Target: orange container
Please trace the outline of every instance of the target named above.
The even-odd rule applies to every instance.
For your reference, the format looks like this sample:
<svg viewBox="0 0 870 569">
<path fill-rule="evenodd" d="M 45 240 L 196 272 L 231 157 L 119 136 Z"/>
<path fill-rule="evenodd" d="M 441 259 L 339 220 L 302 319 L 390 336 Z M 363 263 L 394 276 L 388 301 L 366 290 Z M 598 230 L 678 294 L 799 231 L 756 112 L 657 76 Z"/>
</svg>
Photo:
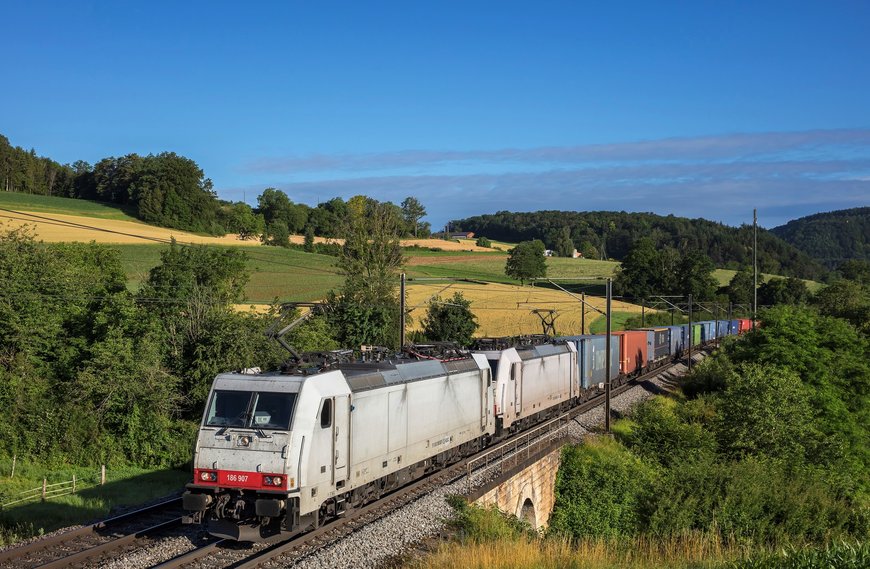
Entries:
<svg viewBox="0 0 870 569">
<path fill-rule="evenodd" d="M 611 333 L 619 338 L 620 354 L 620 372 L 627 375 L 637 372 L 646 366 L 648 361 L 648 352 L 647 347 L 648 339 L 648 335 L 646 331 L 620 331 Z"/>
</svg>

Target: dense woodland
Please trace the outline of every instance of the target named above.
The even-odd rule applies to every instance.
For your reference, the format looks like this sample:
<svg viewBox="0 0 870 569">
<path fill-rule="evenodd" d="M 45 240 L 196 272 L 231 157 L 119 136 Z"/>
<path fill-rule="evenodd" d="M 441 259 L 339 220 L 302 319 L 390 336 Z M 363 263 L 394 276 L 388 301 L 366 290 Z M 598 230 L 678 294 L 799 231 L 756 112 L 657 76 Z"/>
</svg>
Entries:
<svg viewBox="0 0 870 569">
<path fill-rule="evenodd" d="M 682 252 L 693 251 L 705 254 L 718 267 L 736 269 L 752 263 L 752 227 L 747 225 L 736 228 L 702 219 L 691 219 L 673 216 L 661 216 L 649 213 L 544 211 L 525 213 L 502 212 L 491 215 L 482 215 L 451 222 L 451 228 L 474 232 L 489 238 L 514 242 L 536 239 L 541 239 L 548 248 L 559 251 L 571 245 L 588 258 L 609 258 L 624 260 L 636 240 L 644 237 L 650 239 L 657 248 L 669 247 Z M 758 263 L 762 272 L 820 280 L 827 270 L 819 263 L 766 230 L 760 229 L 758 233 Z"/>
<path fill-rule="evenodd" d="M 771 232 L 821 262 L 829 268 L 833 269 L 843 262 L 850 259 L 859 259 L 870 260 L 870 207 L 863 207 L 816 214 L 790 221 L 786 224 L 772 229 Z"/>
</svg>

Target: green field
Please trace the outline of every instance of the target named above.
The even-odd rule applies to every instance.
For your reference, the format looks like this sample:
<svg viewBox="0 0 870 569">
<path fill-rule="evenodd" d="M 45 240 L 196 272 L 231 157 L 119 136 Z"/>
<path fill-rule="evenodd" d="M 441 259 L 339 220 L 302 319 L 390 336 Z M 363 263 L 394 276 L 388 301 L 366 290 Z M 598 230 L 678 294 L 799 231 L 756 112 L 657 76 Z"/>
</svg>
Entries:
<svg viewBox="0 0 870 569">
<path fill-rule="evenodd" d="M 736 273 L 738 271 L 726 269 L 715 269 L 713 273 L 714 278 L 717 279 L 720 286 L 724 286 L 728 285 L 730 281 Z M 824 284 L 816 281 L 808 280 L 803 280 L 811 294 L 815 292 L 824 287 Z M 777 275 L 762 273 L 759 277 L 760 282 L 765 282 L 773 278 L 783 278 L 779 275 Z"/>
<path fill-rule="evenodd" d="M 269 303 L 277 297 L 282 301 L 304 301 L 322 299 L 327 291 L 340 285 L 343 279 L 336 270 L 334 257 L 275 247 L 252 246 L 248 247 L 233 247 L 232 250 L 244 250 L 247 254 L 251 277 L 246 289 L 247 301 L 254 303 Z M 149 270 L 160 263 L 160 253 L 168 248 L 167 245 L 112 245 L 119 251 L 123 267 L 128 277 L 128 288 L 136 291 L 147 278 Z"/>
<path fill-rule="evenodd" d="M 10 477 L 12 460 L 8 458 L 0 459 L 0 504 L 16 500 L 23 491 L 41 488 L 44 477 L 51 484 L 70 481 L 75 473 L 78 492 L 49 499 L 43 502 L 38 499 L 17 504 L 0 509 L 0 546 L 36 535 L 40 535 L 63 527 L 85 523 L 109 516 L 112 511 L 123 506 L 134 506 L 181 491 L 192 475 L 188 469 L 148 470 L 139 468 L 108 466 L 106 472 L 106 485 L 99 485 L 99 467 L 87 468 L 67 466 L 50 468 L 18 458 L 14 478 Z"/>
<path fill-rule="evenodd" d="M 95 218 L 139 222 L 139 220 L 125 212 L 121 207 L 115 205 L 86 200 L 10 192 L 0 192 L 0 207 L 8 209 L 83 216 Z"/>
<path fill-rule="evenodd" d="M 245 251 L 249 258 L 248 262 L 251 278 L 246 289 L 247 301 L 258 304 L 271 302 L 276 298 L 282 301 L 311 301 L 324 298 L 328 291 L 340 286 L 343 278 L 337 270 L 335 257 L 304 252 L 300 250 L 258 246 L 232 247 Z M 408 278 L 457 278 L 506 283 L 515 283 L 503 273 L 507 255 L 500 253 L 436 252 L 424 249 L 405 249 L 409 261 L 405 269 Z M 149 270 L 160 263 L 160 253 L 168 246 L 156 244 L 112 245 L 119 251 L 123 267 L 128 277 L 128 287 L 135 292 L 147 278 Z M 552 258 L 547 260 L 549 275 L 554 278 L 573 278 L 606 277 L 619 265 L 615 262 Z"/>
</svg>

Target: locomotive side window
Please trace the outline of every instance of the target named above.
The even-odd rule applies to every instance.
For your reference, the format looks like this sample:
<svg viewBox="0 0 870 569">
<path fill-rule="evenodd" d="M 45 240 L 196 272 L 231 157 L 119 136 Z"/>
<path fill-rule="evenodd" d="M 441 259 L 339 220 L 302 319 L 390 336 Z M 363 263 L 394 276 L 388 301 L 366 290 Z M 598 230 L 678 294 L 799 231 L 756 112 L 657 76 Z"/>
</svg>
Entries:
<svg viewBox="0 0 870 569">
<path fill-rule="evenodd" d="M 321 411 L 321 419 L 320 423 L 322 428 L 327 428 L 331 427 L 332 421 L 332 399 L 328 399 L 324 400 Z"/>
<path fill-rule="evenodd" d="M 204 424 L 207 426 L 289 430 L 296 398 L 296 393 L 276 392 L 260 392 L 221 390 L 217 390 L 213 393 Z"/>
</svg>

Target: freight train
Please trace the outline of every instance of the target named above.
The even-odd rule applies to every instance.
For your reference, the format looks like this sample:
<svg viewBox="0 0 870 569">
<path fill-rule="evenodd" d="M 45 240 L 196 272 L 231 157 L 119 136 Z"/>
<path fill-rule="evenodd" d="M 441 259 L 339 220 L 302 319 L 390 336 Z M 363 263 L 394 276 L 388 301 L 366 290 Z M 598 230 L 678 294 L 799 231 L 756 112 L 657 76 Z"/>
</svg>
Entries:
<svg viewBox="0 0 870 569">
<path fill-rule="evenodd" d="M 203 523 L 212 535 L 243 541 L 258 541 L 283 533 L 291 534 L 315 528 L 328 519 L 375 500 L 382 495 L 474 453 L 508 433 L 515 432 L 561 412 L 603 390 L 606 379 L 606 335 L 581 335 L 561 337 L 509 347 L 495 340 L 480 341 L 478 349 L 441 358 L 412 352 L 412 357 L 348 363 L 303 372 L 298 369 L 261 373 L 257 370 L 221 374 L 214 380 L 201 424 L 193 459 L 193 478 L 182 497 L 186 523 Z M 690 343 L 697 346 L 749 330 L 749 320 L 726 320 L 683 325 L 614 332 L 611 337 L 611 381 L 613 386 L 682 355 Z"/>
</svg>

